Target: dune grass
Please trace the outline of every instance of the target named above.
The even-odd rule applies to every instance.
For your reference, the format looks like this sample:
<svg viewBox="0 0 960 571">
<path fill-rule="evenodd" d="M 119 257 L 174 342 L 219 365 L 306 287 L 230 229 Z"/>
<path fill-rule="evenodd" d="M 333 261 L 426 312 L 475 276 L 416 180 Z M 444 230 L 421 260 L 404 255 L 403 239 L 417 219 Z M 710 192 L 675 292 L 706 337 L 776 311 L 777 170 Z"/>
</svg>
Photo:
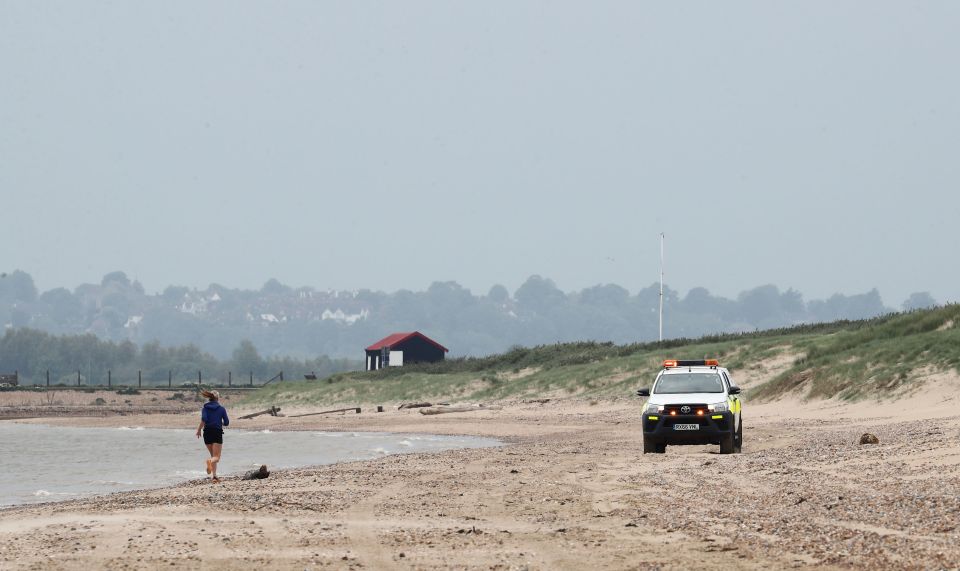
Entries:
<svg viewBox="0 0 960 571">
<path fill-rule="evenodd" d="M 517 347 L 503 354 L 480 358 L 451 359 L 440 363 L 407 366 L 372 372 L 339 373 L 322 380 L 275 383 L 247 397 L 245 404 L 283 405 L 390 404 L 413 401 L 471 401 L 555 397 L 606 398 L 631 395 L 640 387 L 650 385 L 664 358 L 717 358 L 734 373 L 784 353 L 800 355 L 784 372 L 746 393 L 747 398 L 768 399 L 794 390 L 809 398 L 839 397 L 847 399 L 881 396 L 892 389 L 907 387 L 920 373 L 935 370 L 960 370 L 960 329 L 955 325 L 960 315 L 960 306 L 952 305 L 941 308 L 889 315 L 867 320 L 814 324 L 746 334 L 713 335 L 697 339 L 683 339 L 619 346 L 609 343 L 568 343 L 527 348 Z"/>
<path fill-rule="evenodd" d="M 795 347 L 802 356 L 790 368 L 753 392 L 754 398 L 770 398 L 798 388 L 809 398 L 828 398 L 836 396 L 843 399 L 854 400 L 869 396 L 880 398 L 906 388 L 920 375 L 938 371 L 960 371 L 960 330 L 957 326 L 960 318 L 960 304 L 934 309 L 897 314 L 869 326 L 841 330 L 832 334 L 795 341 Z"/>
</svg>

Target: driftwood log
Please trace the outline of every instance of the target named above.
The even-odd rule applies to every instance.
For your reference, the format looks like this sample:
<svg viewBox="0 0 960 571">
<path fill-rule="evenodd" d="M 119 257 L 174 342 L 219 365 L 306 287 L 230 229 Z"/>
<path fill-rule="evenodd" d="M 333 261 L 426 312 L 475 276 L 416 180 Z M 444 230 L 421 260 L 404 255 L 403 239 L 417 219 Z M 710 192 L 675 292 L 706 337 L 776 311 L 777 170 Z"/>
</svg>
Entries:
<svg viewBox="0 0 960 571">
<path fill-rule="evenodd" d="M 427 402 L 416 402 L 414 403 L 403 403 L 399 405 L 398 410 L 403 409 L 419 408 L 426 407 L 430 407 L 434 404 Z"/>
<path fill-rule="evenodd" d="M 248 471 L 241 479 L 245 480 L 264 479 L 269 477 L 270 473 L 266 465 L 262 465 L 257 469 Z"/>
<path fill-rule="evenodd" d="M 265 410 L 240 417 L 240 419 L 250 419 L 261 415 L 268 414 L 272 416 L 284 416 L 279 414 L 281 409 L 278 407 L 272 406 Z"/>
<path fill-rule="evenodd" d="M 435 415 L 447 413 L 480 411 L 491 410 L 501 410 L 502 406 L 444 406 L 446 407 L 430 408 L 422 408 L 419 412 L 424 415 Z"/>
<path fill-rule="evenodd" d="M 341 412 L 354 411 L 358 414 L 362 412 L 360 407 L 351 407 L 349 408 L 337 409 L 333 410 L 318 412 L 300 414 L 294 415 L 290 415 L 290 418 L 302 417 L 306 416 L 328 414 Z"/>
</svg>

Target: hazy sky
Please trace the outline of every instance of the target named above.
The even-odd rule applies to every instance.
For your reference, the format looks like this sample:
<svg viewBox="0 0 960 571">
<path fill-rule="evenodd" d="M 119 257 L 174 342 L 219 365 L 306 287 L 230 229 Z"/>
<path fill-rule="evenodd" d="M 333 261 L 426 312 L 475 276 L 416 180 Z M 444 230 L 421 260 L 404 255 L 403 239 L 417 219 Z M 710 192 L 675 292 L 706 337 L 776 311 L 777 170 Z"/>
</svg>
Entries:
<svg viewBox="0 0 960 571">
<path fill-rule="evenodd" d="M 170 284 L 258 288 L 271 276 L 289 285 L 322 288 L 421 289 L 438 280 L 454 280 L 480 294 L 498 282 L 513 290 L 533 273 L 553 278 L 564 291 L 612 281 L 635 291 L 658 280 L 658 232 L 667 233 L 666 283 L 682 292 L 699 285 L 726 297 L 767 282 L 798 289 L 809 299 L 878 288 L 889 305 L 898 306 L 910 292 L 928 290 L 939 300 L 960 300 L 960 33 L 960 2 L 451 2 L 20 2 L 0 1 L 0 270 L 30 272 L 41 290 L 98 281 L 108 271 L 123 270 L 153 293 Z"/>
</svg>

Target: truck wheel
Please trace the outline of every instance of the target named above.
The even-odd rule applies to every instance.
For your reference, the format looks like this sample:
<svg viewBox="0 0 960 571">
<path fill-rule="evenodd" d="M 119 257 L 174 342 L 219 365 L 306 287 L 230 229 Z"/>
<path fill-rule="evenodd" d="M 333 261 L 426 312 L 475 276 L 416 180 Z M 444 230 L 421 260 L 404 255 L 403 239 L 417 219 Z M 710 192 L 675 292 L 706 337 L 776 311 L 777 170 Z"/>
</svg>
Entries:
<svg viewBox="0 0 960 571">
<path fill-rule="evenodd" d="M 742 416 L 735 436 L 734 449 L 734 453 L 742 453 Z"/>
<path fill-rule="evenodd" d="M 729 434 L 725 434 L 720 437 L 720 454 L 732 454 L 735 450 L 735 434 L 731 431 Z"/>
<path fill-rule="evenodd" d="M 667 445 L 659 443 L 651 442 L 645 439 L 644 438 L 643 445 L 643 454 L 652 453 L 664 453 Z"/>
</svg>

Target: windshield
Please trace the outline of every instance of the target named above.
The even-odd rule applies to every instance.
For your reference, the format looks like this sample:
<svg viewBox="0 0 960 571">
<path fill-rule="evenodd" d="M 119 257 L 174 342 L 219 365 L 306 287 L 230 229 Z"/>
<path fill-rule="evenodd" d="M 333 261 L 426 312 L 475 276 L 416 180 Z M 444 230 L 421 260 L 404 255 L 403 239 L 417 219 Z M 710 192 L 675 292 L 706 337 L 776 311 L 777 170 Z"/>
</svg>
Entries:
<svg viewBox="0 0 960 571">
<path fill-rule="evenodd" d="M 723 384 L 718 373 L 690 373 L 675 373 L 662 375 L 654 388 L 654 394 L 707 393 L 723 393 Z"/>
</svg>

